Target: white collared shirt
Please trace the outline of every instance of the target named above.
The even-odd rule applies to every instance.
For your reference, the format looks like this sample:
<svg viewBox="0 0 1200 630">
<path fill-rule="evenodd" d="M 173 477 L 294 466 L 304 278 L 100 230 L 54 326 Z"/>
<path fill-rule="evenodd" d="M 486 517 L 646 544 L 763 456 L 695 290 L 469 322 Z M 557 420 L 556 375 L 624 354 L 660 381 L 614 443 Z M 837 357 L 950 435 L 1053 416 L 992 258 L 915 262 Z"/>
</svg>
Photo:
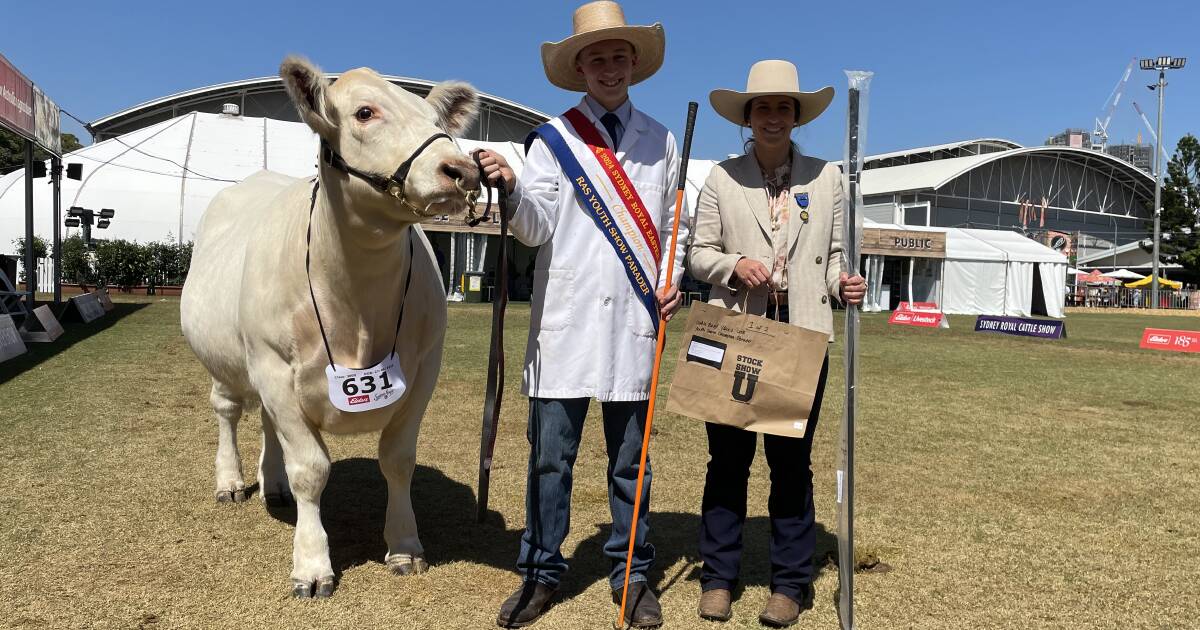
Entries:
<svg viewBox="0 0 1200 630">
<path fill-rule="evenodd" d="M 629 97 L 619 106 L 614 110 L 610 112 L 594 98 L 589 94 L 585 94 L 584 101 L 596 120 L 599 121 L 605 113 L 612 113 L 616 115 L 618 119 L 618 135 L 624 138 L 624 133 L 627 129 L 629 125 L 629 121 L 633 110 Z M 609 136 L 607 130 L 602 123 L 597 127 L 605 136 Z M 608 138 L 610 145 L 616 153 L 617 147 L 612 137 Z"/>
</svg>

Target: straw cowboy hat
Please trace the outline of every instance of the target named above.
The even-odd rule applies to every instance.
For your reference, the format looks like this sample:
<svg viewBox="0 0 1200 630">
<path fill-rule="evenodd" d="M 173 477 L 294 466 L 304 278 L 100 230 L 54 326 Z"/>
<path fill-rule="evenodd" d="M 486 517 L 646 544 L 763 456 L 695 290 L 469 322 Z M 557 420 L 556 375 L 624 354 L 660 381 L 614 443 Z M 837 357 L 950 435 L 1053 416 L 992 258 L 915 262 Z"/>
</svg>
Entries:
<svg viewBox="0 0 1200 630">
<path fill-rule="evenodd" d="M 790 96 L 800 103 L 799 119 L 796 126 L 804 125 L 819 116 L 829 106 L 835 91 L 830 85 L 813 92 L 800 92 L 797 70 L 793 63 L 781 60 L 764 60 L 756 63 L 751 67 L 744 92 L 728 89 L 713 90 L 710 94 L 710 102 L 715 111 L 726 119 L 740 126 L 746 126 L 745 105 L 752 99 L 759 96 L 774 95 Z"/>
<path fill-rule="evenodd" d="M 654 74 L 661 66 L 664 58 L 665 36 L 661 23 L 645 26 L 631 26 L 626 24 L 624 14 L 619 4 L 608 0 L 598 0 L 579 7 L 574 13 L 573 22 L 574 30 L 573 35 L 559 42 L 545 42 L 540 49 L 546 76 L 553 85 L 570 91 L 587 92 L 586 80 L 576 71 L 576 59 L 582 49 L 594 43 L 614 39 L 629 41 L 637 56 L 637 65 L 633 68 L 631 84 L 637 84 Z"/>
</svg>

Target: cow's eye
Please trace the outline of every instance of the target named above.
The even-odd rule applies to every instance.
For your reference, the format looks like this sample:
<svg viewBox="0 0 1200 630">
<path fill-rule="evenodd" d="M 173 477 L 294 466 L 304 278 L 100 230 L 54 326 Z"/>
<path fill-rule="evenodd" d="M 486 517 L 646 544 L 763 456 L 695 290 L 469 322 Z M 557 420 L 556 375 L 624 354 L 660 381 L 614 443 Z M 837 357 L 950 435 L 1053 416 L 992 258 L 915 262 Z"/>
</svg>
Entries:
<svg viewBox="0 0 1200 630">
<path fill-rule="evenodd" d="M 373 111 L 370 107 L 364 106 L 358 109 L 355 114 L 357 120 L 362 121 L 366 121 L 371 119 L 374 115 Z"/>
</svg>

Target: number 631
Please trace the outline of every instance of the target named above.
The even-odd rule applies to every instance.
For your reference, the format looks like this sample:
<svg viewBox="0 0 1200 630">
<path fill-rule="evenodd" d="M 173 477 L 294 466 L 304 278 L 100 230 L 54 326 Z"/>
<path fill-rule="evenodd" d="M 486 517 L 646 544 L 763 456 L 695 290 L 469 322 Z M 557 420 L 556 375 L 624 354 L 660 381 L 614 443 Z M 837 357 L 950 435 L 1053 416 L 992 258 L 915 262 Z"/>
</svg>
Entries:
<svg viewBox="0 0 1200 630">
<path fill-rule="evenodd" d="M 392 386 L 386 372 L 379 374 L 379 381 L 382 381 L 382 385 L 377 385 L 375 376 L 369 375 L 365 375 L 358 377 L 351 376 L 345 379 L 342 384 L 343 393 L 348 396 L 352 396 L 360 394 L 370 394 L 377 390 L 383 390 L 390 389 Z"/>
</svg>

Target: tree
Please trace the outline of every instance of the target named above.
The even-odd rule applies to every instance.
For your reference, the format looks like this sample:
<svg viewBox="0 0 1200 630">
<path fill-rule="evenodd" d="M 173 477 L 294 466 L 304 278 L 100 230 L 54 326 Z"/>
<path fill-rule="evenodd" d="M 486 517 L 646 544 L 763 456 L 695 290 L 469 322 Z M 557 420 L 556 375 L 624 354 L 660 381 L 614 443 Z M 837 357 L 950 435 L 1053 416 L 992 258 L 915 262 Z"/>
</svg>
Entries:
<svg viewBox="0 0 1200 630">
<path fill-rule="evenodd" d="M 24 138 L 5 129 L 0 129 L 0 175 L 24 167 Z M 61 138 L 61 143 L 64 154 L 83 148 L 77 137 L 70 133 L 62 133 Z M 44 161 L 49 159 L 52 155 L 35 146 L 34 159 L 38 161 Z"/>
<path fill-rule="evenodd" d="M 20 263 L 20 282 L 26 282 L 25 258 L 26 252 L 24 236 L 13 240 L 14 249 L 18 252 Z M 35 259 L 46 258 L 49 254 L 49 245 L 46 239 L 36 235 L 35 234 L 33 242 L 33 252 Z"/>
<path fill-rule="evenodd" d="M 1162 201 L 1160 254 L 1163 262 L 1180 264 L 1192 273 L 1200 274 L 1200 140 L 1188 133 L 1178 142 L 1175 153 L 1169 163 L 1162 191 Z M 1152 245 L 1145 250 L 1153 251 Z"/>
</svg>

